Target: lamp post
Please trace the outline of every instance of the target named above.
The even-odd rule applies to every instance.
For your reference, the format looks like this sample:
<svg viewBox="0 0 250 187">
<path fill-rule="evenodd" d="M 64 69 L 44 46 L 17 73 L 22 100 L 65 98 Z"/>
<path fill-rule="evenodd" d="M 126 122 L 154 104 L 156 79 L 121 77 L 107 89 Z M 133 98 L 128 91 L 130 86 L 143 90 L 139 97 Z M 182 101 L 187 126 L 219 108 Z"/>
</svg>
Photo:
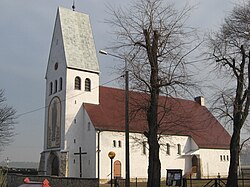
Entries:
<svg viewBox="0 0 250 187">
<path fill-rule="evenodd" d="M 113 185 L 113 181 L 112 183 L 113 175 L 113 160 L 116 154 L 114 153 L 116 152 L 110 151 L 108 154 L 109 157 L 111 161 L 111 184 L 110 182 L 111 186 L 112 187 Z"/>
<path fill-rule="evenodd" d="M 125 187 L 130 187 L 130 169 L 129 148 L 129 117 L 128 112 L 129 108 L 128 105 L 129 97 L 128 99 L 129 85 L 128 71 L 127 64 L 127 59 L 111 53 L 109 53 L 103 50 L 100 50 L 99 52 L 100 54 L 109 55 L 120 59 L 125 60 L 125 161 L 126 166 L 125 171 L 126 174 Z"/>
</svg>

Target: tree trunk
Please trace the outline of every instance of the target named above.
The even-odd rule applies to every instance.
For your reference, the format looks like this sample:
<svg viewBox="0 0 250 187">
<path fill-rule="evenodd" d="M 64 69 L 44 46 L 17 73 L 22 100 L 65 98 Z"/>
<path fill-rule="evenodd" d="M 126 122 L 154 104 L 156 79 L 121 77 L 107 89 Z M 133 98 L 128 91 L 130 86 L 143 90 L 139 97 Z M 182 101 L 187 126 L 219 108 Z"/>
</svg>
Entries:
<svg viewBox="0 0 250 187">
<path fill-rule="evenodd" d="M 159 157 L 159 146 L 157 133 L 158 131 L 157 117 L 158 105 L 158 92 L 154 89 L 152 90 L 151 97 L 150 106 L 148 111 L 147 116 L 149 127 L 148 139 L 149 149 L 149 157 L 148 176 L 148 180 L 147 187 L 160 187 L 161 171 L 161 165 Z"/>
<path fill-rule="evenodd" d="M 161 171 L 161 165 L 159 157 L 159 153 L 158 132 L 158 100 L 159 96 L 158 77 L 158 71 L 159 71 L 157 58 L 157 54 L 159 35 L 158 31 L 154 31 L 154 34 L 152 40 L 150 37 L 150 33 L 146 30 L 144 30 L 144 34 L 146 43 L 146 47 L 149 61 L 151 69 L 150 80 L 150 87 L 151 85 L 150 94 L 150 101 L 149 108 L 147 112 L 148 129 L 149 129 L 148 135 L 149 153 L 148 179 L 147 187 L 160 187 Z"/>
<path fill-rule="evenodd" d="M 233 114 L 233 124 L 234 130 L 233 128 L 233 133 L 230 144 L 230 164 L 228 178 L 226 187 L 238 187 L 238 168 L 239 164 L 240 142 L 240 135 L 241 129 L 248 114 L 249 108 L 249 99 L 246 97 L 249 95 L 249 91 L 245 92 L 244 91 L 244 84 L 245 80 L 244 79 L 246 59 L 245 51 L 243 45 L 241 47 L 242 60 L 240 64 L 240 67 L 239 71 L 234 74 L 237 78 L 237 82 L 236 93 L 234 103 Z M 245 105 L 244 104 L 244 100 L 247 98 Z M 235 63 L 235 59 L 233 59 L 234 64 Z M 248 69 L 249 71 L 249 63 L 248 65 Z M 247 93 L 247 96 L 245 96 L 245 93 Z M 249 72 L 248 71 L 248 76 L 249 76 Z M 249 90 L 249 85 L 248 88 Z"/>
<path fill-rule="evenodd" d="M 157 71 L 153 70 L 151 76 L 151 81 L 152 87 L 150 99 L 150 104 L 149 109 L 147 113 L 147 117 L 149 130 L 148 136 L 149 152 L 149 157 L 148 176 L 148 180 L 147 187 L 160 187 L 161 171 L 161 165 L 159 157 L 159 150 L 160 146 L 158 142 L 158 106 L 159 90 L 156 85 L 158 84 L 154 83 L 157 81 L 158 74 L 156 73 Z"/>
<path fill-rule="evenodd" d="M 148 174 L 148 178 L 147 187 L 160 187 L 161 169 L 161 165 L 159 157 L 159 145 L 157 140 L 157 136 L 153 137 L 150 137 L 149 140 L 149 161 Z"/>
<path fill-rule="evenodd" d="M 239 161 L 240 143 L 240 130 L 238 129 L 236 130 L 234 130 L 231 140 L 230 147 L 230 165 L 229 172 L 227 180 L 227 184 L 226 187 L 238 187 L 238 169 Z"/>
</svg>

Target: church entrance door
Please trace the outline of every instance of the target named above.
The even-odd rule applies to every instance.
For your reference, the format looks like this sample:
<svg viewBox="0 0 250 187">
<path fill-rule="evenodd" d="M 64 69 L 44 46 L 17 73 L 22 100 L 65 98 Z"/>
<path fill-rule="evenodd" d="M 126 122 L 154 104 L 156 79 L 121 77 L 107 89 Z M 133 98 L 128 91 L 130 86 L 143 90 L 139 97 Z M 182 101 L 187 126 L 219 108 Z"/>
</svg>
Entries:
<svg viewBox="0 0 250 187">
<path fill-rule="evenodd" d="M 47 175 L 50 175 L 59 176 L 59 159 L 56 153 L 55 152 L 51 152 L 48 159 L 47 164 Z"/>
<path fill-rule="evenodd" d="M 193 173 L 197 173 L 198 161 L 198 159 L 196 155 L 193 155 L 192 160 L 192 171 Z"/>
<path fill-rule="evenodd" d="M 199 178 L 200 178 L 200 162 L 199 158 L 195 155 L 193 155 L 192 158 L 192 173 L 196 173 L 196 177 Z"/>
<path fill-rule="evenodd" d="M 114 163 L 114 177 L 117 178 L 121 178 L 121 162 L 118 160 L 117 159 Z"/>
<path fill-rule="evenodd" d="M 59 161 L 57 156 L 55 156 L 52 161 L 51 168 L 51 175 L 58 176 L 59 176 Z"/>
</svg>

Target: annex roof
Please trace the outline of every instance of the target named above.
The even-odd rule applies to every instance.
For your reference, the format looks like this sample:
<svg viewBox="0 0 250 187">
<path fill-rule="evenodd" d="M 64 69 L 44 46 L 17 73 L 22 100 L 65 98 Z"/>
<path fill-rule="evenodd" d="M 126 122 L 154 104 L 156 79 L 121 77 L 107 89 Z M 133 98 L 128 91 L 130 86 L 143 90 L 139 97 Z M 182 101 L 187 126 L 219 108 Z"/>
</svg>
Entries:
<svg viewBox="0 0 250 187">
<path fill-rule="evenodd" d="M 183 99 L 160 96 L 158 110 L 158 123 L 160 124 L 159 133 L 167 135 L 182 135 L 191 136 L 198 146 L 200 148 L 215 148 L 228 149 L 230 144 L 230 135 L 209 111 L 205 106 L 201 106 L 198 102 Z M 106 87 L 100 87 L 100 105 L 88 104 L 84 104 L 83 106 L 86 110 L 95 128 L 100 130 L 117 131 L 124 131 L 125 115 L 124 94 L 124 90 Z M 147 125 L 145 108 L 147 108 L 147 101 L 149 98 L 147 94 L 143 93 L 129 91 L 129 112 L 130 120 L 129 124 L 130 128 L 130 132 L 144 133 L 148 129 Z"/>
</svg>

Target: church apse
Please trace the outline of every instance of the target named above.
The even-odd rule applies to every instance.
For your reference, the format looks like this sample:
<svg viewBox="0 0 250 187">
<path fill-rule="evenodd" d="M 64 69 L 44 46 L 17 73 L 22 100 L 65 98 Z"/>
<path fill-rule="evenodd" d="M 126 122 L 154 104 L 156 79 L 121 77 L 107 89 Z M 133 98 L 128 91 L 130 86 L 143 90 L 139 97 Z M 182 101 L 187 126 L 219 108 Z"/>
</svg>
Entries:
<svg viewBox="0 0 250 187">
<path fill-rule="evenodd" d="M 53 148 L 58 148 L 60 147 L 61 137 L 61 102 L 59 98 L 58 97 L 54 97 L 51 101 L 49 105 L 48 113 L 47 130 L 47 147 L 48 149 Z"/>
</svg>

